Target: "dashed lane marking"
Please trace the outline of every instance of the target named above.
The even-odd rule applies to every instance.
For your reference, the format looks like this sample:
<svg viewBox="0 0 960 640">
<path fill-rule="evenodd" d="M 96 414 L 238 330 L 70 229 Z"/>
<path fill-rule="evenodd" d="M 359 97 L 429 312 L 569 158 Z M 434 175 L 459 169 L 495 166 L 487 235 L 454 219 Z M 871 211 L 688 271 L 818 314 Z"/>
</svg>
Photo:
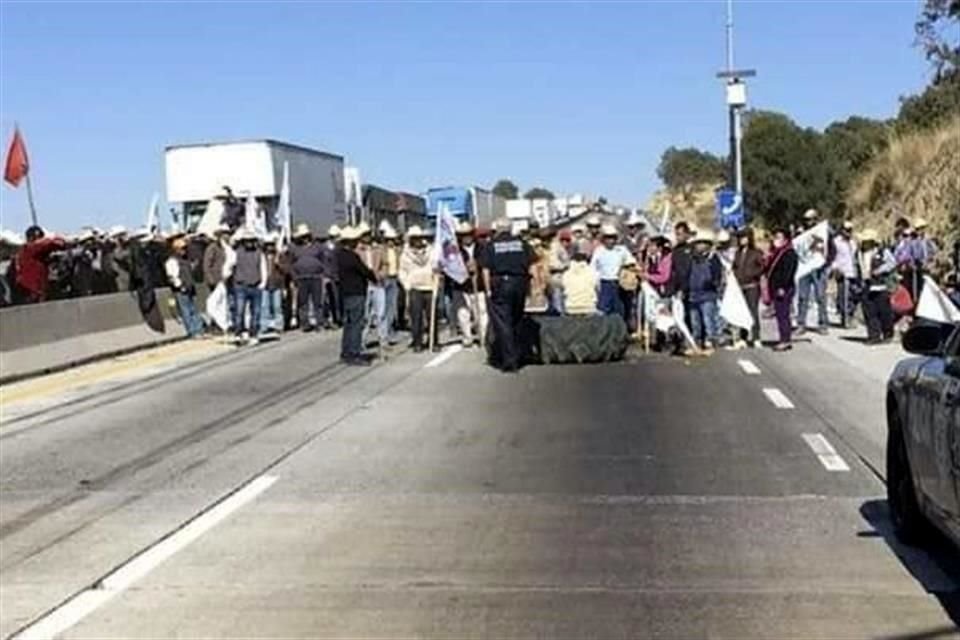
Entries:
<svg viewBox="0 0 960 640">
<path fill-rule="evenodd" d="M 779 409 L 792 409 L 796 407 L 792 402 L 783 392 L 776 388 L 764 388 L 763 392 L 770 401 L 775 406 Z"/>
<path fill-rule="evenodd" d="M 751 360 L 742 359 L 738 360 L 738 364 L 743 371 L 748 375 L 760 375 L 761 371 Z"/>
<path fill-rule="evenodd" d="M 846 472 L 850 470 L 847 464 L 823 435 L 819 433 L 807 433 L 802 435 L 803 438 L 814 452 L 822 464 L 828 471 L 837 472 Z"/>
<path fill-rule="evenodd" d="M 93 586 L 77 594 L 16 634 L 12 640 L 27 640 L 55 637 L 72 627 L 98 608 L 225 519 L 231 514 L 254 499 L 277 481 L 276 476 L 259 476 L 190 521 L 185 525 L 157 542 L 105 576 Z"/>
<path fill-rule="evenodd" d="M 462 345 L 454 345 L 449 347 L 429 361 L 425 366 L 425 368 L 431 368 L 439 366 L 451 358 L 463 349 Z"/>
</svg>

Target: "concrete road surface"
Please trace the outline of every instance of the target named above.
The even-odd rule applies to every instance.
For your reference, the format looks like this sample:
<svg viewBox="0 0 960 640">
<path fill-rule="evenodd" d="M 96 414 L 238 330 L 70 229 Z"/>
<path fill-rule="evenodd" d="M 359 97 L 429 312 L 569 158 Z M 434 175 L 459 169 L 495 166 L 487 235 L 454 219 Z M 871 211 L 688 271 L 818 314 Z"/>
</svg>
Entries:
<svg viewBox="0 0 960 640">
<path fill-rule="evenodd" d="M 21 411 L 0 427 L 0 605 L 2 634 L 96 638 L 200 637 L 407 638 L 927 638 L 959 636 L 958 551 L 941 544 L 928 552 L 899 546 L 891 539 L 882 479 L 876 385 L 815 343 L 781 356 L 757 352 L 721 353 L 706 361 L 632 355 L 628 362 L 598 366 L 532 367 L 510 376 L 485 368 L 478 351 L 399 355 L 368 370 L 336 364 L 332 337 L 291 337 L 278 344 L 221 355 L 30 411 Z"/>
</svg>

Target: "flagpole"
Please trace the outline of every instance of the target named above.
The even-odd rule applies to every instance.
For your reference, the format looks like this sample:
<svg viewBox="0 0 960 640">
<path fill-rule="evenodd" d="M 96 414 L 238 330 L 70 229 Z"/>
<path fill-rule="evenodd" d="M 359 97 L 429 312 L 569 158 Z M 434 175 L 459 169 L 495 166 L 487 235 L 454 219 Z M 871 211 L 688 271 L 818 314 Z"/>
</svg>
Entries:
<svg viewBox="0 0 960 640">
<path fill-rule="evenodd" d="M 38 226 L 38 220 L 33 195 L 32 186 L 29 173 L 29 170 L 25 175 L 28 200 L 31 216 L 32 225 Z"/>
</svg>

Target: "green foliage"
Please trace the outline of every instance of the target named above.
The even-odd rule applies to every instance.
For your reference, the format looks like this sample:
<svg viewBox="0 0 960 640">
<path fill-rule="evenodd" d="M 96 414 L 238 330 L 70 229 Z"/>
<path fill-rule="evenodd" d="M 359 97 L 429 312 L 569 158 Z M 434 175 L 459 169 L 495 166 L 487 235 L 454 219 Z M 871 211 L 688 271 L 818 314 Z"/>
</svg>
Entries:
<svg viewBox="0 0 960 640">
<path fill-rule="evenodd" d="M 657 170 L 657 175 L 668 189 L 686 191 L 692 186 L 706 183 L 723 181 L 726 171 L 726 164 L 723 159 L 711 153 L 694 148 L 686 148 L 680 149 L 671 146 L 662 154 L 660 163 Z"/>
<path fill-rule="evenodd" d="M 501 179 L 492 187 L 492 192 L 496 195 L 509 200 L 518 198 L 519 190 L 518 186 L 512 181 L 508 179 Z"/>
<path fill-rule="evenodd" d="M 960 69 L 954 69 L 926 88 L 922 93 L 902 99 L 896 127 L 898 133 L 906 133 L 919 130 L 934 128 L 943 124 L 953 117 L 960 113 Z"/>
<path fill-rule="evenodd" d="M 923 48 L 926 57 L 933 67 L 935 74 L 935 84 L 939 84 L 942 79 L 960 70 L 960 0 L 926 0 L 921 15 L 915 25 L 915 32 L 917 36 L 917 44 Z"/>
<path fill-rule="evenodd" d="M 544 199 L 551 200 L 555 199 L 555 195 L 549 190 L 542 187 L 535 187 L 528 190 L 523 197 L 527 199 Z"/>
</svg>

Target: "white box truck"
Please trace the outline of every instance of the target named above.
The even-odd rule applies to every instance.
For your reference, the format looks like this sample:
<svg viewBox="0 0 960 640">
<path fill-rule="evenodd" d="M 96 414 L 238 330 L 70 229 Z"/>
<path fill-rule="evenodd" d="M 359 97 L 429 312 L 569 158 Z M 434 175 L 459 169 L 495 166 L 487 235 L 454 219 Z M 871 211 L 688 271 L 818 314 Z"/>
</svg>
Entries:
<svg viewBox="0 0 960 640">
<path fill-rule="evenodd" d="M 314 232 L 346 221 L 347 215 L 345 199 L 344 160 L 342 156 L 282 142 L 266 139 L 221 143 L 206 143 L 168 146 L 165 151 L 166 193 L 168 203 L 178 203 L 183 207 L 184 225 L 189 231 L 196 227 L 211 198 L 224 194 L 225 185 L 242 201 L 252 194 L 267 213 L 268 227 L 275 228 L 277 222 L 274 218 L 282 184 L 284 162 L 289 168 L 291 217 L 293 224 L 306 223 Z"/>
</svg>

